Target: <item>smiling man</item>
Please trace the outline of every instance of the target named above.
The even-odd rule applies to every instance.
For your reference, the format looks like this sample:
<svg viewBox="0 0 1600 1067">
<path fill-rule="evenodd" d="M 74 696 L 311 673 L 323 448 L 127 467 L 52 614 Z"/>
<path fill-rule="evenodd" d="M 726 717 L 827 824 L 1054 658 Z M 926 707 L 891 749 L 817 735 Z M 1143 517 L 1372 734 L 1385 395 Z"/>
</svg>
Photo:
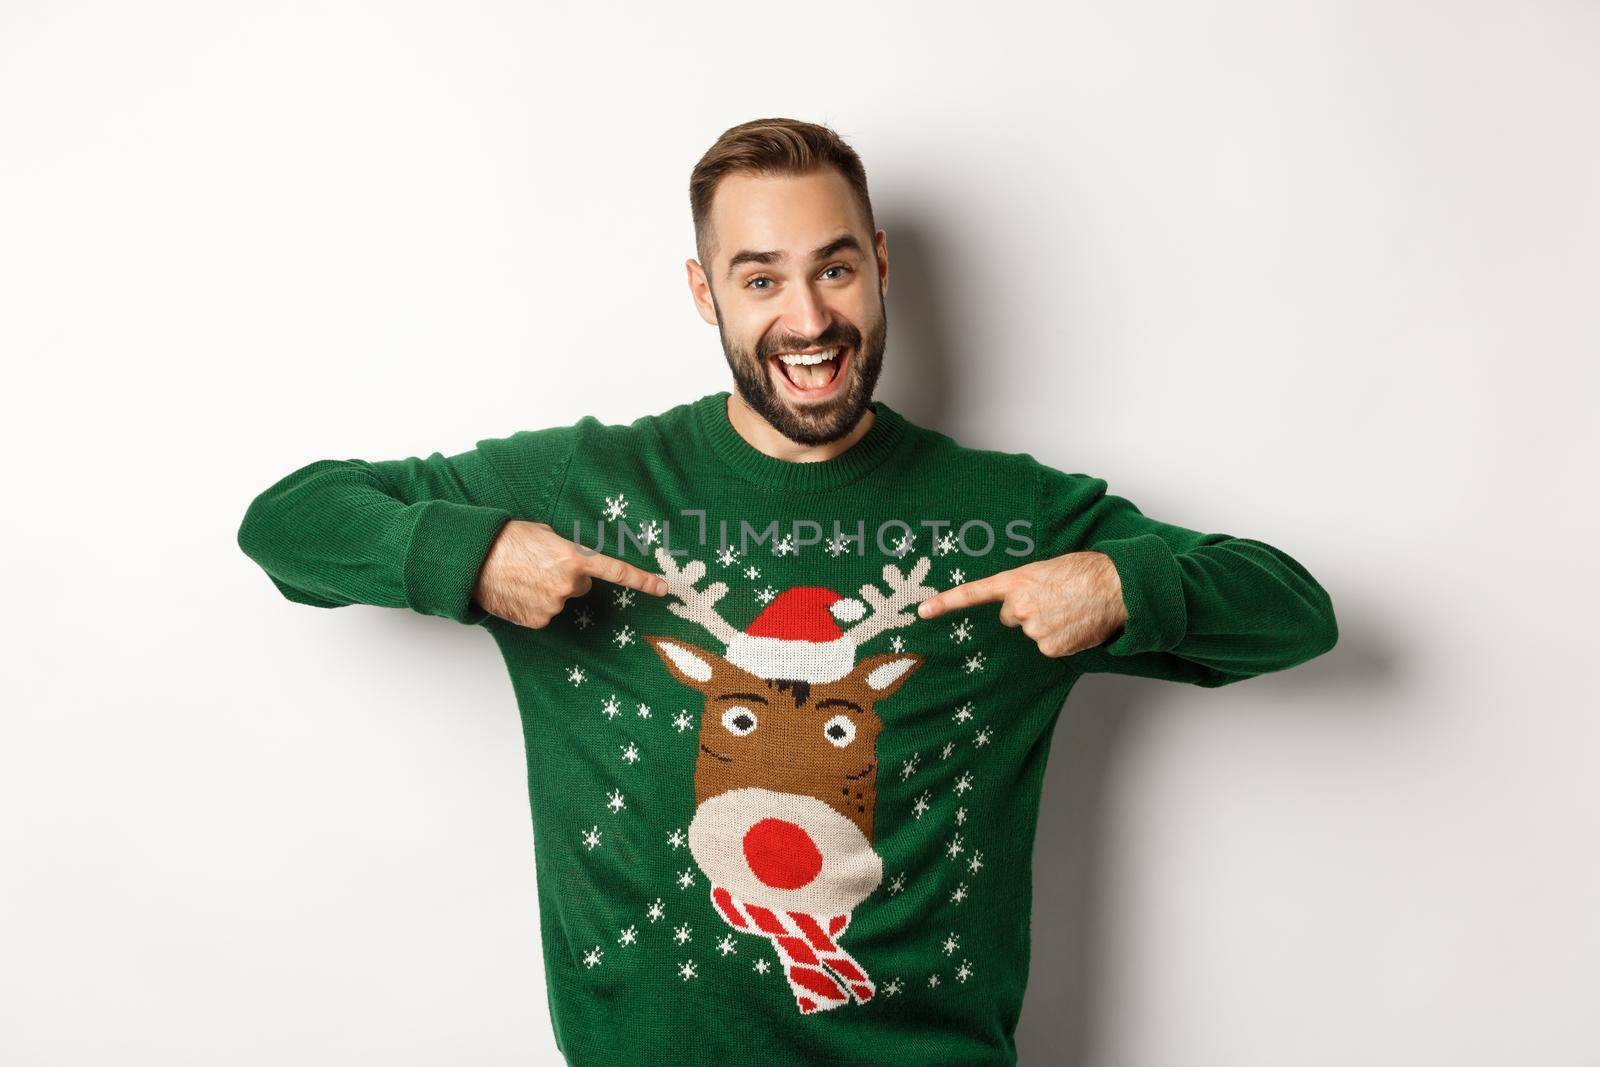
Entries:
<svg viewBox="0 0 1600 1067">
<path fill-rule="evenodd" d="M 1264 542 L 1152 520 L 1096 477 L 1043 465 L 1028 454 L 968 449 L 872 398 L 886 350 L 889 253 L 857 154 L 826 126 L 769 118 L 728 129 L 698 162 L 689 182 L 698 253 L 686 266 L 695 307 L 718 331 L 735 386 L 621 425 L 594 418 L 482 440 L 465 453 L 386 460 L 316 460 L 268 487 L 249 505 L 237 541 L 288 600 L 327 608 L 359 603 L 409 609 L 488 629 L 505 657 L 523 722 L 548 1001 L 557 1044 L 569 1063 L 1004 1065 L 1017 1062 L 1013 1039 L 1027 977 L 1033 837 L 1051 731 L 1072 685 L 1087 672 L 1115 672 L 1214 688 L 1293 666 L 1333 648 L 1338 633 L 1329 596 L 1301 564 Z"/>
<path fill-rule="evenodd" d="M 742 436 L 760 435 L 771 453 L 805 460 L 804 446 L 832 445 L 822 455 L 839 453 L 871 427 L 870 401 L 882 366 L 887 336 L 885 297 L 889 275 L 886 236 L 872 225 L 863 182 L 859 196 L 841 170 L 831 167 L 793 174 L 728 169 L 735 160 L 726 156 L 703 164 L 690 188 L 701 259 L 688 261 L 689 284 L 702 318 L 718 327 L 735 384 L 732 417 Z M 707 265 L 715 265 L 717 284 L 707 274 Z"/>
</svg>

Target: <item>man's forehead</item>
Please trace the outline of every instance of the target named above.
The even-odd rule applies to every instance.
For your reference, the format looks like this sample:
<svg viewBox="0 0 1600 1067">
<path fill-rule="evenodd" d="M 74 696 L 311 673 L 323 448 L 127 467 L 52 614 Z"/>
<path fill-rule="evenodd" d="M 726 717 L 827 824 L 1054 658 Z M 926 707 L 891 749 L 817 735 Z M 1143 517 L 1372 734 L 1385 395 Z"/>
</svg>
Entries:
<svg viewBox="0 0 1600 1067">
<path fill-rule="evenodd" d="M 718 261 L 724 264 L 741 251 L 778 252 L 794 257 L 809 257 L 814 250 L 847 233 L 854 234 L 865 232 L 865 221 L 847 180 L 832 168 L 804 175 L 760 175 L 741 172 L 730 174 L 718 184 L 710 214 Z"/>
</svg>

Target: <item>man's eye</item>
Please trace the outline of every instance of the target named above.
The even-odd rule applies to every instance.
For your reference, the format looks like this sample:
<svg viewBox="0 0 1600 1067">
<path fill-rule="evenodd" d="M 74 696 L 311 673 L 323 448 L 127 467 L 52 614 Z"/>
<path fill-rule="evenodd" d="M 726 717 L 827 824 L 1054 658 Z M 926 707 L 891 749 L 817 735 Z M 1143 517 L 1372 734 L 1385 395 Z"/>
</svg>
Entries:
<svg viewBox="0 0 1600 1067">
<path fill-rule="evenodd" d="M 770 282 L 771 279 L 761 276 L 749 280 L 746 284 L 746 288 L 753 287 L 761 289 L 756 283 L 761 282 Z"/>
<path fill-rule="evenodd" d="M 835 265 L 826 269 L 823 273 L 825 275 L 831 271 L 842 271 L 847 273 L 851 272 L 852 268 L 842 265 Z"/>
</svg>

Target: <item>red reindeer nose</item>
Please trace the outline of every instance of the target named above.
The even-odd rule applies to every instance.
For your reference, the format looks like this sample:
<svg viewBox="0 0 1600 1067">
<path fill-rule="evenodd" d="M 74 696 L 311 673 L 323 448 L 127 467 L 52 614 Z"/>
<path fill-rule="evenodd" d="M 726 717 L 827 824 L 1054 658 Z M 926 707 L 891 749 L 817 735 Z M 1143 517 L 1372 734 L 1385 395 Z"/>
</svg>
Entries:
<svg viewBox="0 0 1600 1067">
<path fill-rule="evenodd" d="M 770 817 L 761 820 L 749 829 L 743 839 L 744 854 L 751 870 L 764 884 L 781 889 L 797 889 L 811 882 L 821 870 L 822 856 L 809 835 L 800 827 L 788 821 Z"/>
</svg>

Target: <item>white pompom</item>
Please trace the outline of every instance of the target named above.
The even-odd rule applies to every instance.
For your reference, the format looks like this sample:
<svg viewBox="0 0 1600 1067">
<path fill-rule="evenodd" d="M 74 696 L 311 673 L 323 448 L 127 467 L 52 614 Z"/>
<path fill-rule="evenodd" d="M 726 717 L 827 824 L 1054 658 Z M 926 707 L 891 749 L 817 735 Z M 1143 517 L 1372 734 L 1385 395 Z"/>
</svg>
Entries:
<svg viewBox="0 0 1600 1067">
<path fill-rule="evenodd" d="M 834 617 L 840 621 L 847 622 L 853 622 L 863 618 L 866 612 L 866 606 L 859 600 L 852 598 L 841 598 L 831 605 L 830 610 Z"/>
</svg>

